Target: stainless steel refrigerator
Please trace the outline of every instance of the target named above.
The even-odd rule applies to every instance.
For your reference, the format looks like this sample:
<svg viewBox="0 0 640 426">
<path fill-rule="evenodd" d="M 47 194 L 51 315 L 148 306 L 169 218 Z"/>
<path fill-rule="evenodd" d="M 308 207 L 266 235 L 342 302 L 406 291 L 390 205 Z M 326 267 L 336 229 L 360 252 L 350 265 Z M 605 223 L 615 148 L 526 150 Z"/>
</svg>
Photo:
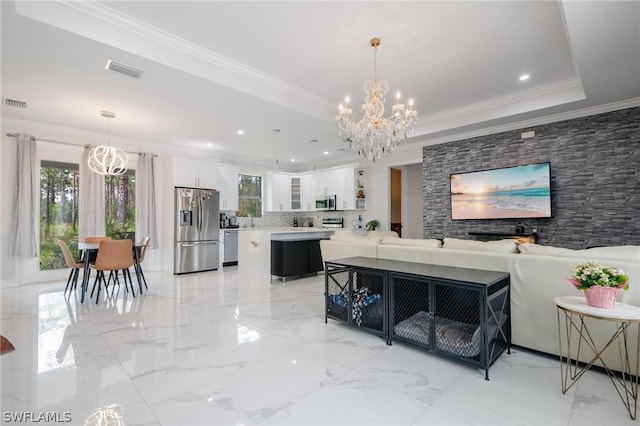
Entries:
<svg viewBox="0 0 640 426">
<path fill-rule="evenodd" d="M 218 191 L 211 189 L 176 187 L 174 196 L 175 214 L 175 221 L 174 274 L 179 274 L 218 269 L 219 265 L 219 195 Z"/>
</svg>

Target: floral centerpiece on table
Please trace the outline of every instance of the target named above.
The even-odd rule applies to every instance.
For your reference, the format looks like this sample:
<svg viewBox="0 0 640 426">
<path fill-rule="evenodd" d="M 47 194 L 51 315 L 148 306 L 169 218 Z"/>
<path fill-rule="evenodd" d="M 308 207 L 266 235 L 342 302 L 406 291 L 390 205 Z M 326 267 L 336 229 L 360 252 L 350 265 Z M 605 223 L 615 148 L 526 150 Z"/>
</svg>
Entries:
<svg viewBox="0 0 640 426">
<path fill-rule="evenodd" d="M 584 290 L 587 304 L 594 307 L 601 308 L 613 308 L 620 289 L 628 290 L 629 286 L 628 282 L 629 278 L 622 269 L 615 267 L 607 266 L 603 266 L 593 261 L 578 265 L 571 269 L 572 276 L 567 280 L 579 290 Z"/>
<path fill-rule="evenodd" d="M 579 290 L 585 290 L 594 286 L 599 286 L 621 288 L 628 291 L 629 286 L 628 282 L 629 278 L 622 269 L 615 267 L 607 266 L 603 266 L 593 261 L 580 264 L 571 269 L 572 276 L 567 280 Z"/>
</svg>

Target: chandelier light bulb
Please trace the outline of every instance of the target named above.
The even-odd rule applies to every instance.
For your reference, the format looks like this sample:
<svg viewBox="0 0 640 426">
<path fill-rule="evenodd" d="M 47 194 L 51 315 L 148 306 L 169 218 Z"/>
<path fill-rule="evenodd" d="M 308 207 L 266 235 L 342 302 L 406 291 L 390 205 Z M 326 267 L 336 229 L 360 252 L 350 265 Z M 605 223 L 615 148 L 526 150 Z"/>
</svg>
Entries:
<svg viewBox="0 0 640 426">
<path fill-rule="evenodd" d="M 407 133 L 412 131 L 417 119 L 417 111 L 413 108 L 414 102 L 409 98 L 407 109 L 400 101 L 401 95 L 400 91 L 396 91 L 396 102 L 392 107 L 391 115 L 384 118 L 384 111 L 385 96 L 389 90 L 388 82 L 377 78 L 377 49 L 380 44 L 380 38 L 372 38 L 370 44 L 374 50 L 374 74 L 372 79 L 365 82 L 364 87 L 366 95 L 361 109 L 363 117 L 358 121 L 352 116 L 352 110 L 349 106 L 349 97 L 345 97 L 345 103 L 340 105 L 336 119 L 343 141 L 348 144 L 349 149 L 356 151 L 361 155 L 374 162 L 385 154 L 391 153 L 401 142 L 407 138 Z"/>
</svg>

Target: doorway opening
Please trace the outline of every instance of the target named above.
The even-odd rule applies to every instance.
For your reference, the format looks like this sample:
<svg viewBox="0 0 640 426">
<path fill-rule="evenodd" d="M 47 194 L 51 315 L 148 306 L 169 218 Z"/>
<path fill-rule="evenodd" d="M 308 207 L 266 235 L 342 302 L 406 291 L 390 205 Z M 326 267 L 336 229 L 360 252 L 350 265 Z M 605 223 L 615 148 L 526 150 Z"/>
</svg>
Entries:
<svg viewBox="0 0 640 426">
<path fill-rule="evenodd" d="M 390 230 L 396 232 L 402 238 L 402 169 L 390 168 Z"/>
</svg>

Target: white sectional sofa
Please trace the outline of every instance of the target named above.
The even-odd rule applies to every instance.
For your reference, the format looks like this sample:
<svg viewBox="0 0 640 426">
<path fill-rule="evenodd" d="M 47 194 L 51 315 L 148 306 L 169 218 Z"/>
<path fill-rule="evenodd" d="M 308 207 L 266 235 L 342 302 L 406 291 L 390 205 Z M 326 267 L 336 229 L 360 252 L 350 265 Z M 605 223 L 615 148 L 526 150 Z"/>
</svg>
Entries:
<svg viewBox="0 0 640 426">
<path fill-rule="evenodd" d="M 509 272 L 511 279 L 511 312 L 512 344 L 555 355 L 559 355 L 559 347 L 557 313 L 554 298 L 560 296 L 583 296 L 583 292 L 575 289 L 567 280 L 570 275 L 570 269 L 579 263 L 591 260 L 607 265 L 622 268 L 630 278 L 630 290 L 620 292 L 617 302 L 640 306 L 640 246 L 601 247 L 583 250 L 572 250 L 526 243 L 520 245 L 514 240 L 505 240 L 485 242 L 445 238 L 443 243 L 439 240 L 415 240 L 398 238 L 394 232 L 380 232 L 358 235 L 346 230 L 337 232 L 329 239 L 320 242 L 323 260 L 327 261 L 346 257 L 359 256 L 496 271 Z M 589 321 L 590 331 L 600 347 L 612 336 L 613 324 L 602 321 Z M 608 350 L 605 357 L 607 364 L 619 370 L 620 362 L 616 351 Z M 633 329 L 628 336 L 631 349 L 635 350 L 637 332 Z M 593 353 L 583 348 L 580 360 L 586 362 L 591 360 Z M 635 352 L 631 365 L 635 365 Z"/>
</svg>

